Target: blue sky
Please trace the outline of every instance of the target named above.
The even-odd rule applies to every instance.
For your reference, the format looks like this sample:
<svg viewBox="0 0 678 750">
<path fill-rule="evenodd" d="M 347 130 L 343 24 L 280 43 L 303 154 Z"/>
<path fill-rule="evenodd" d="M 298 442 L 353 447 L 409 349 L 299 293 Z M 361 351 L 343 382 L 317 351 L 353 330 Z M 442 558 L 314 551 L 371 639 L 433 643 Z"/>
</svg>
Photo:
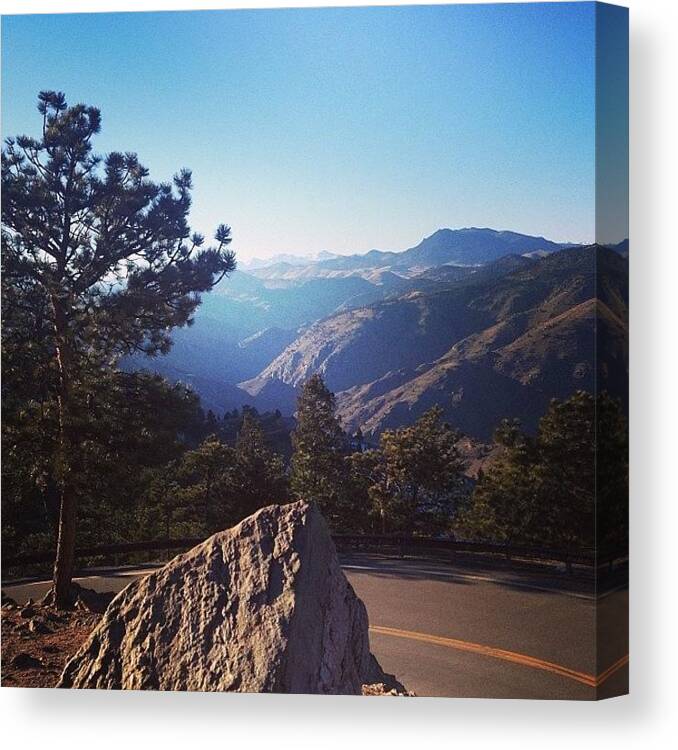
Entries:
<svg viewBox="0 0 678 750">
<path fill-rule="evenodd" d="M 404 249 L 440 227 L 485 226 L 541 234 L 556 240 L 591 241 L 595 231 L 595 136 L 594 5 L 589 3 L 548 4 L 61 15 L 3 17 L 2 34 L 2 136 L 38 132 L 36 97 L 40 89 L 62 89 L 70 103 L 81 101 L 101 107 L 104 122 L 96 150 L 135 150 L 157 180 L 166 180 L 182 166 L 194 171 L 193 228 L 208 234 L 222 221 L 233 226 L 234 246 L 242 259 L 282 252 L 362 252 L 373 248 Z"/>
</svg>

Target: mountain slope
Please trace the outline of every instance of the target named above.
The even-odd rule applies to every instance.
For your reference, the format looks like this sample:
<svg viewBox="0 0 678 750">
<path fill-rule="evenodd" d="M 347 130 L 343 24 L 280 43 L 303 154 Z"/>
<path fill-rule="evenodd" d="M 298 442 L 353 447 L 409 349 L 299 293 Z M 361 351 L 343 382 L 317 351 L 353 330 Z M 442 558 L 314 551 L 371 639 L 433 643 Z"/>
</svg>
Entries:
<svg viewBox="0 0 678 750">
<path fill-rule="evenodd" d="M 376 303 L 409 293 L 439 291 L 446 288 L 450 281 L 463 278 L 472 273 L 498 273 L 487 268 L 442 266 L 427 269 L 429 275 L 411 275 L 408 257 L 417 262 L 444 263 L 452 251 L 467 250 L 472 258 L 478 257 L 478 247 L 487 247 L 493 253 L 543 246 L 550 248 L 556 244 L 514 233 L 489 230 L 440 230 L 411 250 L 403 253 L 384 253 L 373 251 L 363 256 L 329 258 L 300 266 L 284 262 L 247 272 L 238 270 L 228 276 L 209 294 L 204 295 L 192 327 L 174 331 L 172 352 L 154 362 L 155 369 L 169 376 L 176 372 L 230 386 L 253 377 L 268 365 L 290 342 L 297 330 L 333 314 Z M 527 259 L 514 255 L 502 257 L 498 264 L 530 263 Z M 411 356 L 405 362 L 411 366 L 423 353 L 413 340 Z M 367 358 L 377 355 L 384 349 L 366 340 Z M 361 272 L 332 270 L 337 264 L 348 267 L 365 264 Z M 402 267 L 397 272 L 374 264 L 383 264 L 386 260 Z M 133 357 L 130 364 L 148 368 L 149 362 Z M 443 342 L 430 350 L 438 356 L 445 351 Z M 399 366 L 399 361 L 384 355 L 384 362 Z M 382 373 L 378 361 L 373 368 L 375 376 Z M 326 276 L 316 277 L 317 268 L 324 268 Z M 264 331 L 268 332 L 265 340 L 255 338 Z M 445 311 L 438 317 L 445 323 Z M 458 334 L 463 335 L 466 330 L 462 325 Z M 453 306 L 448 312 L 457 315 Z M 240 343 L 251 340 L 251 346 Z"/>
<path fill-rule="evenodd" d="M 430 295 L 415 293 L 406 296 L 334 315 L 312 325 L 277 357 L 258 377 L 241 385 L 252 393 L 258 380 L 276 379 L 296 387 L 306 380 L 315 372 L 322 373 L 331 389 L 337 391 L 374 379 L 389 370 L 401 367 L 415 367 L 423 361 L 440 356 L 448 349 L 450 341 L 466 336 L 489 319 L 485 312 L 466 308 L 463 302 L 448 294 Z"/>
<path fill-rule="evenodd" d="M 506 346 L 466 356 L 457 347 L 425 371 L 376 396 L 374 389 L 356 388 L 338 394 L 338 405 L 345 424 L 351 430 L 360 426 L 367 435 L 416 420 L 427 409 L 434 405 L 442 406 L 444 418 L 466 433 L 482 439 L 489 439 L 500 419 L 517 416 L 528 429 L 533 430 L 553 397 L 565 398 L 576 390 L 594 391 L 594 366 L 592 355 L 596 327 L 614 346 L 604 354 L 608 362 L 623 350 L 627 328 L 600 302 L 589 300 L 527 332 Z M 600 386 L 615 392 L 616 384 L 601 373 Z"/>
<path fill-rule="evenodd" d="M 598 334 L 601 377 L 616 392 L 614 373 L 627 367 L 626 339 L 628 286 L 628 262 L 610 250 L 595 246 L 564 250 L 539 259 L 502 259 L 435 292 L 416 292 L 358 309 L 335 314 L 309 327 L 258 376 L 240 385 L 251 394 L 260 392 L 274 384 L 294 390 L 316 371 L 323 374 L 330 388 L 338 393 L 338 405 L 346 426 L 372 432 L 416 419 L 429 405 L 440 403 L 451 421 L 474 436 L 487 439 L 500 417 L 519 416 L 531 428 L 553 396 L 565 396 L 578 388 L 592 390 L 594 335 Z"/>
</svg>

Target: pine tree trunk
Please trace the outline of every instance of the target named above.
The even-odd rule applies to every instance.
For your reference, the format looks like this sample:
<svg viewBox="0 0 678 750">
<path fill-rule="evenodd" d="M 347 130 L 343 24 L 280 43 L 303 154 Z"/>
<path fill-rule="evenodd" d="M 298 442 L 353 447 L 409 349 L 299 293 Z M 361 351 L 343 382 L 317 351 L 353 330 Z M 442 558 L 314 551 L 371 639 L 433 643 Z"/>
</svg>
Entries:
<svg viewBox="0 0 678 750">
<path fill-rule="evenodd" d="M 70 606 L 74 558 L 77 503 L 72 481 L 72 391 L 71 375 L 72 355 L 68 339 L 66 318 L 62 301 L 53 295 L 54 324 L 56 347 L 56 355 L 59 371 L 59 388 L 58 403 L 59 425 L 58 460 L 58 475 L 60 498 L 60 506 L 56 555 L 53 574 L 54 601 L 57 608 L 62 609 Z"/>
<path fill-rule="evenodd" d="M 53 574 L 54 596 L 55 604 L 58 609 L 67 608 L 71 603 L 72 578 L 74 567 L 75 534 L 76 526 L 76 503 L 75 496 L 66 482 L 62 488 L 57 548 Z"/>
</svg>

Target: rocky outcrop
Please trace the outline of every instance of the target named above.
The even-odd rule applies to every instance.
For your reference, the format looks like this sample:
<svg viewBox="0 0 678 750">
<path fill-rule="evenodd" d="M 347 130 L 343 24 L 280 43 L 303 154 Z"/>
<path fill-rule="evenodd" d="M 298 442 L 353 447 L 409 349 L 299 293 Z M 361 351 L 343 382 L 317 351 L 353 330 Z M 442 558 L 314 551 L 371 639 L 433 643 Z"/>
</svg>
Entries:
<svg viewBox="0 0 678 750">
<path fill-rule="evenodd" d="M 69 609 L 77 611 L 102 614 L 115 596 L 114 592 L 99 592 L 81 586 L 75 582 L 71 582 L 71 587 Z M 46 594 L 40 602 L 40 606 L 48 608 L 55 608 L 56 606 L 54 589 L 52 587 Z"/>
<path fill-rule="evenodd" d="M 384 674 L 369 649 L 367 612 L 343 573 L 323 517 L 315 506 L 301 502 L 264 508 L 232 529 L 220 532 L 152 574 L 131 584 L 112 601 L 97 627 L 66 666 L 60 680 L 59 687 L 341 694 L 361 694 L 364 684 L 385 683 L 387 689 L 404 690 L 393 678 Z"/>
</svg>

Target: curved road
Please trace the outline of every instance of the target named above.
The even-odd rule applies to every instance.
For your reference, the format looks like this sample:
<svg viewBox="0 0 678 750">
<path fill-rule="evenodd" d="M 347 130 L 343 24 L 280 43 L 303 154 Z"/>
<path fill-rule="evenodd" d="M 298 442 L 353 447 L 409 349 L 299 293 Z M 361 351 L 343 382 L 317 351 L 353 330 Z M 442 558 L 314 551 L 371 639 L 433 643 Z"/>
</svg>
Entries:
<svg viewBox="0 0 678 750">
<path fill-rule="evenodd" d="M 383 667 L 419 696 L 575 699 L 589 700 L 623 693 L 628 682 L 628 635 L 627 622 L 628 593 L 625 588 L 615 589 L 598 598 L 598 614 L 596 619 L 596 601 L 586 584 L 540 570 L 512 570 L 475 564 L 473 568 L 418 560 L 401 560 L 372 555 L 343 555 L 344 571 L 369 611 L 371 648 Z M 149 568 L 91 572 L 86 578 L 78 579 L 82 585 L 99 590 L 120 590 L 134 579 L 149 572 Z M 19 602 L 42 597 L 48 586 L 48 582 L 7 584 L 2 589 Z"/>
<path fill-rule="evenodd" d="M 598 599 L 598 615 L 596 619 L 596 600 L 586 588 L 563 587 L 563 580 L 536 573 L 485 570 L 480 572 L 417 561 L 372 560 L 364 567 L 347 567 L 346 572 L 359 596 L 365 601 L 370 615 L 372 649 L 385 670 L 396 674 L 403 684 L 423 696 L 576 699 L 587 700 L 624 693 L 628 678 L 627 589 L 614 590 Z M 596 627 L 603 634 L 596 639 Z"/>
</svg>

